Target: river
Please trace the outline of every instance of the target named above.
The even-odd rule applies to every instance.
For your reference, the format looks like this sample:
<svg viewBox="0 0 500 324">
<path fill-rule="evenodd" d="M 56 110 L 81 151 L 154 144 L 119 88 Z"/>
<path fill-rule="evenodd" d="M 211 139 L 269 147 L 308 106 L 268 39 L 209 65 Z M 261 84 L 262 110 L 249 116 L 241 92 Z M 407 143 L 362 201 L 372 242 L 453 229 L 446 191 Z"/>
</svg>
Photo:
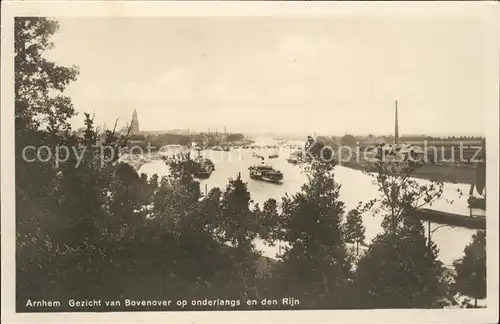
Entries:
<svg viewBox="0 0 500 324">
<path fill-rule="evenodd" d="M 253 201 L 262 205 L 268 198 L 273 198 L 280 202 L 282 197 L 287 193 L 290 195 L 298 192 L 307 179 L 300 166 L 289 164 L 286 160 L 287 155 L 282 151 L 278 158 L 266 161 L 284 173 L 284 182 L 279 185 L 249 179 L 248 167 L 261 162 L 252 155 L 252 150 L 236 150 L 228 152 L 218 151 L 206 151 L 200 153 L 215 162 L 215 170 L 209 178 L 200 180 L 202 192 L 218 186 L 223 191 L 228 183 L 228 179 L 237 177 L 240 172 L 242 179 L 246 182 Z M 340 198 L 346 205 L 346 211 L 356 206 L 359 201 L 365 202 L 378 197 L 378 192 L 370 176 L 360 171 L 351 169 L 338 165 L 335 169 L 335 179 L 341 185 L 340 192 Z M 470 242 L 475 230 L 465 228 L 444 226 L 436 230 L 432 235 L 432 239 L 437 245 L 439 249 L 439 258 L 446 265 L 450 266 L 454 260 L 463 256 L 463 251 L 466 245 Z M 469 210 L 467 206 L 467 196 L 459 198 L 458 188 L 467 194 L 469 185 L 445 183 L 444 187 L 443 198 L 427 208 L 465 215 L 469 215 Z M 367 214 L 362 217 L 366 228 L 366 237 L 368 244 L 381 230 L 381 218 Z M 162 160 L 154 160 L 145 164 L 139 169 L 139 173 L 144 173 L 149 176 L 156 173 L 160 176 L 168 174 L 168 168 Z M 278 248 L 265 246 L 260 240 L 255 243 L 265 256 L 275 258 Z M 257 152 L 263 155 L 273 154 L 277 150 L 265 149 Z M 431 230 L 441 225 L 431 223 Z M 425 180 L 415 179 L 421 183 L 429 183 Z M 447 200 L 455 200 L 451 205 Z"/>
</svg>

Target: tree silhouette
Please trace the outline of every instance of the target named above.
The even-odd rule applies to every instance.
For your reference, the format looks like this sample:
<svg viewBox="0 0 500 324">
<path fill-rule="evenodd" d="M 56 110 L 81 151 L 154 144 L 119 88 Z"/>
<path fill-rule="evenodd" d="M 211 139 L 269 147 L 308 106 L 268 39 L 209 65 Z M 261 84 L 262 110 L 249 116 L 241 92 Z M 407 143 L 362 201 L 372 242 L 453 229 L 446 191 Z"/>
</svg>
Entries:
<svg viewBox="0 0 500 324">
<path fill-rule="evenodd" d="M 375 175 L 369 174 L 374 178 L 373 181 L 377 188 L 380 196 L 372 201 L 374 206 L 373 213 L 382 215 L 383 219 L 382 226 L 395 232 L 402 225 L 405 218 L 410 217 L 415 210 L 428 205 L 441 198 L 443 191 L 443 183 L 439 181 L 430 181 L 430 183 L 423 185 L 411 177 L 421 165 L 410 160 L 399 160 L 380 160 L 375 162 L 374 165 L 377 171 Z"/>
<path fill-rule="evenodd" d="M 259 231 L 259 236 L 263 239 L 269 244 L 274 245 L 275 241 L 279 238 L 279 221 L 280 215 L 278 211 L 278 207 L 276 199 L 269 199 L 264 202 L 262 210 L 261 211 L 258 205 L 257 205 L 253 214 L 257 216 Z"/>
<path fill-rule="evenodd" d="M 279 266 L 278 275 L 282 284 L 282 294 L 297 296 L 305 307 L 324 307 L 331 308 L 340 307 L 342 300 L 342 290 L 348 281 L 351 274 L 351 259 L 348 254 L 344 243 L 341 223 L 343 219 L 344 204 L 339 198 L 339 186 L 335 181 L 333 175 L 334 165 L 317 160 L 313 160 L 307 170 L 309 179 L 300 192 L 291 197 L 284 197 L 282 203 L 282 213 L 280 217 L 280 240 L 285 241 L 284 253 L 280 256 L 281 262 Z"/>
<path fill-rule="evenodd" d="M 379 191 L 380 197 L 370 202 L 374 214 L 382 217 L 383 232 L 374 239 L 369 248 L 358 263 L 354 290 L 360 307 L 367 308 L 421 308 L 442 307 L 445 299 L 448 298 L 445 272 L 442 264 L 437 259 L 437 253 L 436 246 L 430 239 L 426 240 L 423 226 L 420 221 L 412 216 L 413 211 L 438 199 L 442 193 L 442 183 L 432 182 L 427 185 L 421 185 L 410 177 L 418 166 L 411 161 L 377 161 L 376 165 L 378 173 L 373 176 Z"/>
<path fill-rule="evenodd" d="M 346 146 L 353 147 L 357 145 L 357 141 L 355 137 L 354 136 L 349 134 L 344 134 L 346 135 L 342 136 L 340 141 L 342 146 Z"/>
<path fill-rule="evenodd" d="M 221 208 L 221 212 L 219 220 L 220 232 L 224 241 L 235 247 L 235 254 L 231 257 L 232 263 L 227 279 L 230 285 L 234 295 L 239 296 L 245 299 L 255 297 L 258 293 L 255 286 L 255 279 L 256 265 L 259 255 L 255 250 L 254 241 L 258 233 L 258 226 L 256 218 L 250 208 L 251 198 L 247 188 L 247 184 L 243 182 L 240 175 L 235 179 L 230 179 L 225 191 L 222 195 Z"/>
<path fill-rule="evenodd" d="M 477 231 L 473 236 L 471 243 L 464 248 L 464 256 L 454 262 L 454 266 L 456 273 L 456 288 L 459 293 L 474 298 L 474 307 L 477 307 L 477 299 L 482 299 L 486 298 L 486 231 Z"/>
<path fill-rule="evenodd" d="M 59 209 L 60 197 L 58 179 L 60 173 L 54 159 L 49 159 L 44 163 L 23 155 L 27 147 L 31 145 L 37 148 L 44 145 L 54 152 L 59 145 L 73 144 L 75 140 L 69 136 L 70 127 L 67 119 L 75 114 L 69 98 L 60 94 L 68 84 L 76 79 L 77 72 L 76 68 L 66 68 L 49 61 L 44 56 L 44 52 L 53 46 L 49 39 L 58 29 L 57 22 L 44 18 L 15 18 L 15 109 L 16 217 L 17 290 L 22 293 L 16 295 L 17 300 L 21 301 L 26 297 L 32 298 L 43 295 L 49 298 L 57 295 L 55 283 L 65 276 L 59 269 L 48 269 L 47 260 L 64 252 L 62 248 L 54 245 L 51 240 L 60 229 L 60 214 Z M 66 133 L 67 137 L 60 137 Z"/>
<path fill-rule="evenodd" d="M 68 119 L 76 114 L 69 98 L 60 94 L 70 82 L 75 81 L 79 70 L 74 66 L 69 68 L 60 66 L 46 59 L 43 54 L 54 46 L 49 38 L 59 29 L 59 25 L 56 21 L 41 17 L 32 18 L 16 17 L 15 22 L 15 112 L 16 130 L 22 132 L 29 130 L 38 130 L 40 125 L 51 132 L 64 131 L 70 130 Z"/>
<path fill-rule="evenodd" d="M 354 209 L 349 211 L 346 218 L 345 231 L 345 238 L 347 243 L 356 243 L 356 254 L 360 253 L 359 252 L 359 244 L 365 241 L 365 236 L 365 227 L 364 227 L 361 213 L 358 209 Z"/>
<path fill-rule="evenodd" d="M 397 233 L 386 230 L 375 238 L 368 250 L 358 263 L 354 287 L 356 303 L 362 308 L 442 308 L 445 304 L 443 299 L 447 297 L 444 282 L 442 265 L 437 259 L 437 252 L 435 248 L 428 249 L 423 227 L 418 221 L 407 220 Z"/>
</svg>

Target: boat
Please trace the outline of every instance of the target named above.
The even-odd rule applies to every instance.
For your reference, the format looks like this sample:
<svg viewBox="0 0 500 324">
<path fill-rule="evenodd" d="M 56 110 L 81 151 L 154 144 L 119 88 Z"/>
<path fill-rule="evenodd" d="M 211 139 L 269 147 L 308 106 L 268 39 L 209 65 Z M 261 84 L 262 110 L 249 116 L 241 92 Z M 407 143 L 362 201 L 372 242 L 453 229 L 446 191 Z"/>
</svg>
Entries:
<svg viewBox="0 0 500 324">
<path fill-rule="evenodd" d="M 476 209 L 486 210 L 486 198 L 480 197 L 470 196 L 467 201 L 468 203 L 469 208 Z"/>
<path fill-rule="evenodd" d="M 283 179 L 283 173 L 280 171 L 275 169 L 270 166 L 265 164 L 260 164 L 262 165 L 256 165 L 249 167 L 250 174 L 250 178 L 254 180 L 258 180 L 270 182 L 275 183 L 280 183 Z"/>
<path fill-rule="evenodd" d="M 273 155 L 269 155 L 268 158 L 271 159 L 277 158 L 280 156 L 277 154 L 271 154 Z"/>
<path fill-rule="evenodd" d="M 486 210 L 486 169 L 485 165 L 484 160 L 476 165 L 476 182 L 470 186 L 469 197 L 467 201 L 469 206 L 469 208 L 476 209 Z M 478 195 L 474 195 L 475 190 Z"/>
<path fill-rule="evenodd" d="M 194 160 L 196 166 L 196 170 L 194 173 L 195 178 L 204 179 L 208 178 L 215 169 L 213 162 L 209 159 L 201 157 L 199 157 Z"/>
<path fill-rule="evenodd" d="M 294 165 L 299 163 L 300 159 L 302 156 L 302 152 L 300 151 L 296 151 L 291 153 L 290 153 L 289 157 L 286 159 L 288 163 L 293 164 L 295 164 Z"/>
</svg>

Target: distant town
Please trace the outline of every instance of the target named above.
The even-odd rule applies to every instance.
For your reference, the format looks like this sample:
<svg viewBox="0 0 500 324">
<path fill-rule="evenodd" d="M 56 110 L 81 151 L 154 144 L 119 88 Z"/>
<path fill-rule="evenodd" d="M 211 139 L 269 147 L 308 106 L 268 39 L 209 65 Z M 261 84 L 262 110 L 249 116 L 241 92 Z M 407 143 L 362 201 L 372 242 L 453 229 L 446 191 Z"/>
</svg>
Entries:
<svg viewBox="0 0 500 324">
<path fill-rule="evenodd" d="M 244 141 L 245 142 L 257 138 L 271 138 L 277 140 L 303 140 L 308 136 L 312 135 L 316 138 L 320 138 L 329 142 L 341 145 L 353 146 L 360 145 L 358 146 L 378 145 L 384 143 L 393 143 L 395 140 L 395 135 L 391 133 L 382 135 L 368 134 L 362 135 L 352 134 L 334 135 L 310 133 L 297 134 L 277 133 L 268 132 L 260 133 L 254 133 L 228 132 L 224 125 L 219 129 L 208 129 L 202 132 L 188 129 L 176 129 L 152 131 L 148 130 L 141 130 L 137 111 L 134 109 L 130 122 L 115 130 L 116 133 L 123 135 L 128 134 L 136 140 L 150 140 L 161 137 L 169 144 L 186 145 L 196 139 L 200 140 L 202 138 L 206 140 L 208 145 L 234 144 L 234 142 Z M 415 145 L 421 145 L 425 141 L 430 145 L 457 145 L 461 142 L 465 145 L 483 145 L 485 140 L 484 136 L 461 135 L 453 135 L 443 136 L 420 134 L 407 134 L 401 133 L 398 137 L 399 142 Z M 107 130 L 112 131 L 105 122 L 99 129 L 102 133 Z M 81 127 L 75 131 L 75 134 L 83 135 L 84 127 Z M 166 135 L 170 135 L 168 141 Z"/>
<path fill-rule="evenodd" d="M 301 149 L 294 143 L 298 141 L 305 142 L 307 137 L 311 137 L 316 141 L 334 148 L 345 147 L 355 148 L 362 150 L 367 148 L 380 146 L 389 148 L 402 146 L 418 148 L 421 154 L 427 154 L 426 165 L 415 172 L 414 177 L 456 183 L 473 184 L 476 180 L 475 164 L 470 161 L 472 157 L 477 156 L 484 158 L 485 146 L 485 138 L 480 136 L 430 136 L 423 134 L 399 134 L 397 101 L 396 103 L 394 133 L 385 135 L 376 135 L 372 134 L 360 135 L 345 134 L 341 136 L 335 135 L 319 135 L 315 133 L 311 134 L 297 135 L 268 133 L 256 134 L 244 134 L 236 132 L 228 132 L 227 127 L 223 126 L 219 129 L 208 129 L 204 132 L 195 132 L 188 129 L 176 129 L 161 131 L 143 131 L 140 127 L 139 115 L 134 108 L 130 122 L 119 128 L 115 126 L 111 129 L 105 124 L 97 128 L 103 141 L 107 131 L 127 138 L 127 147 L 141 147 L 146 148 L 149 144 L 152 152 L 168 145 L 177 145 L 188 147 L 195 143 L 201 149 L 227 150 L 231 149 L 282 148 Z M 350 160 L 344 161 L 343 165 L 350 168 L 369 171 L 371 164 L 363 160 L 359 161 Z M 80 136 L 84 135 L 84 128 L 80 128 L 73 133 Z M 264 138 L 272 140 L 274 144 L 259 142 Z M 457 156 L 463 156 L 463 161 L 456 161 Z M 434 151 L 428 149 L 434 146 Z"/>
</svg>

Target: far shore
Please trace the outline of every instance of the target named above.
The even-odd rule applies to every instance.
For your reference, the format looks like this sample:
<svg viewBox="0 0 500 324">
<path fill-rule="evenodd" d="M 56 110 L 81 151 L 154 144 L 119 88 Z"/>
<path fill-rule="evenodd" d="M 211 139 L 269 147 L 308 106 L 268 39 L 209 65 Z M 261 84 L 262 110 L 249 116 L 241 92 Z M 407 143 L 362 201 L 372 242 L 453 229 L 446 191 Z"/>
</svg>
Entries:
<svg viewBox="0 0 500 324">
<path fill-rule="evenodd" d="M 461 184 L 466 184 L 470 185 L 476 183 L 476 170 L 474 166 L 468 165 L 457 165 L 435 164 L 425 164 L 414 171 L 412 176 L 415 178 Z M 345 161 L 340 163 L 340 165 L 351 169 L 372 172 L 376 172 L 368 161 L 363 162 L 352 160 L 354 161 Z M 137 170 L 148 161 L 142 160 L 133 160 L 135 161 L 130 161 L 132 166 Z M 152 159 L 158 159 L 159 156 L 157 151 L 153 151 Z"/>
<path fill-rule="evenodd" d="M 413 177 L 422 179 L 462 184 L 475 184 L 476 180 L 476 171 L 474 167 L 468 166 L 434 165 L 436 164 L 426 164 L 416 170 L 412 175 Z M 341 165 L 348 168 L 364 171 L 375 172 L 375 170 L 371 170 L 370 165 L 357 162 L 343 162 Z"/>
</svg>

